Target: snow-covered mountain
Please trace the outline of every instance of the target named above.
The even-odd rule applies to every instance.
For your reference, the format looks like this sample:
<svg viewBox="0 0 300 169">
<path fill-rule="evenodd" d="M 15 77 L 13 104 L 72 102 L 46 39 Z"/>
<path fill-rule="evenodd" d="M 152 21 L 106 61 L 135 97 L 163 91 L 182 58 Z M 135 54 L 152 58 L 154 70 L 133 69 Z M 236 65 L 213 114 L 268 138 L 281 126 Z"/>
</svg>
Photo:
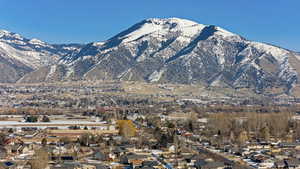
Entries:
<svg viewBox="0 0 300 169">
<path fill-rule="evenodd" d="M 74 52 L 79 51 L 80 45 L 73 44 L 69 45 L 51 45 L 37 39 L 27 39 L 18 34 L 10 32 L 4 30 L 0 30 L 0 82 L 15 82 L 23 76 L 28 73 L 44 66 L 54 64 L 58 61 L 61 57 Z"/>
<path fill-rule="evenodd" d="M 155 18 L 144 20 L 104 42 L 96 42 L 85 45 L 80 51 L 65 56 L 60 59 L 57 64 L 50 66 L 46 66 L 24 76 L 19 82 L 33 82 L 67 80 L 104 80 L 108 79 L 121 80 L 129 80 L 162 83 L 175 83 L 194 84 L 199 83 L 212 86 L 241 87 L 249 87 L 254 89 L 258 92 L 264 91 L 268 89 L 280 89 L 286 92 L 290 90 L 298 81 L 300 70 L 299 64 L 300 55 L 295 52 L 268 44 L 250 41 L 238 35 L 216 26 L 199 24 L 195 22 L 183 19 L 175 18 L 162 19 Z"/>
</svg>

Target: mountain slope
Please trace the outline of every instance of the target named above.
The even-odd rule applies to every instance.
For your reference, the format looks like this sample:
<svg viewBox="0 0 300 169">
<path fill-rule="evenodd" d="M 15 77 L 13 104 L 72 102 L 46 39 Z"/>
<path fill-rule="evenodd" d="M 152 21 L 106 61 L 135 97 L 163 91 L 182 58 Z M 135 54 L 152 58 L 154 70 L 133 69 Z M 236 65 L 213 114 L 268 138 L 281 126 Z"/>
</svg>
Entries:
<svg viewBox="0 0 300 169">
<path fill-rule="evenodd" d="M 74 52 L 80 48 L 80 45 L 73 44 L 67 45 L 51 45 L 41 41 L 37 39 L 27 39 L 23 37 L 18 34 L 9 32 L 4 30 L 0 30 L 0 66 L 1 70 L 0 77 L 0 83 L 7 83 L 15 82 L 19 79 L 26 74 L 44 66 L 54 64 L 63 56 Z"/>
<path fill-rule="evenodd" d="M 298 82 L 299 67 L 299 54 L 282 48 L 262 43 L 249 41 L 242 37 L 216 26 L 199 24 L 189 20 L 174 18 L 167 19 L 147 19 L 135 25 L 104 42 L 99 42 L 91 43 L 83 47 L 78 53 L 64 56 L 56 65 L 45 68 L 46 73 L 37 78 L 39 70 L 22 78 L 19 82 L 37 82 L 33 78 L 47 81 L 68 80 L 103 80 L 107 79 L 122 80 L 133 80 L 163 83 L 177 83 L 192 84 L 199 83 L 214 86 L 228 86 L 236 88 L 243 87 L 253 88 L 256 92 L 261 92 L 271 88 L 280 88 L 282 92 L 287 92 Z"/>
</svg>

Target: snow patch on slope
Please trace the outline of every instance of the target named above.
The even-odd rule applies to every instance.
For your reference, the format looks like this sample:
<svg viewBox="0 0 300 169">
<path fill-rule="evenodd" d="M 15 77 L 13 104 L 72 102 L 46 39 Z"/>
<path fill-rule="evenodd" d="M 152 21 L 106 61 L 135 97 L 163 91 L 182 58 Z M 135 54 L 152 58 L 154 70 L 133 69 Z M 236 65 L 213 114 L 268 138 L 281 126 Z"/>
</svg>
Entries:
<svg viewBox="0 0 300 169">
<path fill-rule="evenodd" d="M 210 85 L 211 86 L 215 87 L 222 86 L 222 80 L 221 82 L 222 75 L 220 75 L 222 74 L 218 75 Z"/>
<path fill-rule="evenodd" d="M 46 79 L 50 79 L 54 74 L 56 71 L 57 67 L 58 66 L 54 65 L 50 67 L 50 70 L 46 78 Z"/>
<path fill-rule="evenodd" d="M 92 45 L 97 47 L 100 46 L 104 45 L 106 43 L 104 42 L 100 41 L 102 42 L 96 42 L 92 43 Z"/>
<path fill-rule="evenodd" d="M 278 60 L 280 61 L 280 63 L 284 62 L 285 59 L 289 53 L 290 52 L 286 50 L 281 48 L 266 44 L 258 42 L 250 42 L 250 46 L 251 45 L 257 49 L 258 51 L 263 52 L 269 54 L 273 56 Z"/>
<path fill-rule="evenodd" d="M 0 38 L 4 36 L 6 36 L 10 34 L 10 32 L 5 30 L 0 30 Z"/>
<path fill-rule="evenodd" d="M 70 78 L 75 72 L 73 67 L 67 67 L 66 78 Z"/>
<path fill-rule="evenodd" d="M 34 39 L 36 38 L 32 39 L 28 42 L 31 44 L 36 45 L 45 46 L 46 44 L 46 43 L 38 39 Z"/>
<path fill-rule="evenodd" d="M 5 43 L 0 42 L 0 51 L 5 54 L 3 56 L 8 59 L 14 59 L 19 61 L 32 68 L 37 68 L 41 66 L 41 60 L 40 53 L 34 52 L 23 51 L 19 51 L 9 45 Z"/>
<path fill-rule="evenodd" d="M 125 71 L 118 75 L 118 78 L 121 79 L 132 70 L 131 69 L 130 67 L 129 69 Z"/>
<path fill-rule="evenodd" d="M 294 55 L 296 59 L 300 60 L 300 53 L 295 53 Z"/>
<path fill-rule="evenodd" d="M 154 71 L 149 77 L 149 81 L 152 82 L 156 82 L 160 80 L 162 76 L 165 71 L 166 70 L 162 69 L 158 71 Z"/>
</svg>

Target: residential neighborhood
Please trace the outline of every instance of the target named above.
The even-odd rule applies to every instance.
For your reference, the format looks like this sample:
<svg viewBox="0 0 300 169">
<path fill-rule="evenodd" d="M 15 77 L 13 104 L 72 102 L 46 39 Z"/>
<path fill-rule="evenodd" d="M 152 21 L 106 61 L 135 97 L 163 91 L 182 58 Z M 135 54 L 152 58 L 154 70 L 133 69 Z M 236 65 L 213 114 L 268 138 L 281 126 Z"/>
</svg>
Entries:
<svg viewBox="0 0 300 169">
<path fill-rule="evenodd" d="M 205 107 L 189 102 L 184 103 L 158 102 L 152 101 L 140 102 L 136 99 L 128 100 L 126 104 L 119 100 L 92 107 L 78 107 L 76 111 L 72 112 L 73 109 L 62 109 L 54 111 L 48 111 L 48 107 L 44 109 L 32 107 L 24 108 L 19 107 L 2 109 L 0 119 L 0 169 L 39 169 L 43 168 L 56 169 L 95 169 L 102 168 L 112 169 L 126 168 L 139 169 L 162 168 L 173 169 L 177 168 L 188 169 L 214 169 L 245 168 L 300 168 L 300 132 L 299 117 L 296 111 L 297 107 L 274 106 L 273 111 L 278 113 L 263 113 L 265 107 L 249 106 L 243 106 L 235 107 L 215 104 L 210 107 Z M 117 98 L 121 96 L 114 96 L 110 98 Z M 215 112 L 211 110 L 218 110 L 221 112 Z M 281 125 L 276 124 L 280 121 Z"/>
</svg>

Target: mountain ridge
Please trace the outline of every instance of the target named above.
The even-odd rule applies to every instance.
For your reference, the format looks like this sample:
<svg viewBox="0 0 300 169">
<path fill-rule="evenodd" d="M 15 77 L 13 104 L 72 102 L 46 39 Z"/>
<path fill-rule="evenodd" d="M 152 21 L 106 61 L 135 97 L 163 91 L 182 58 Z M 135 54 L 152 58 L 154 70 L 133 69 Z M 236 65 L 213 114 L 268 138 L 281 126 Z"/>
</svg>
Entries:
<svg viewBox="0 0 300 169">
<path fill-rule="evenodd" d="M 35 38 L 31 39 L 28 39 L 16 33 L 11 32 L 4 30 L 0 30 L 0 66 L 1 70 L 0 77 L 0 83 L 13 83 L 20 79 L 26 74 L 45 66 L 57 63 L 58 60 L 63 56 L 74 52 L 82 46 L 78 44 L 67 44 L 57 45 L 59 44 L 52 45 Z"/>
<path fill-rule="evenodd" d="M 218 85 L 230 86 L 234 88 L 252 88 L 257 92 L 263 92 L 271 88 L 279 88 L 285 93 L 289 93 L 293 87 L 298 84 L 298 78 L 300 71 L 298 64 L 300 59 L 300 55 L 296 52 L 272 45 L 258 42 L 250 41 L 241 36 L 214 25 L 205 25 L 184 19 L 174 18 L 163 19 L 155 18 L 150 18 L 142 21 L 134 25 L 105 41 L 90 43 L 81 47 L 78 51 L 61 56 L 54 64 L 47 65 L 29 73 L 22 77 L 18 82 L 25 83 L 77 80 L 118 80 L 141 81 L 156 83 L 176 83 L 191 84 L 200 83 L 213 86 Z"/>
</svg>

